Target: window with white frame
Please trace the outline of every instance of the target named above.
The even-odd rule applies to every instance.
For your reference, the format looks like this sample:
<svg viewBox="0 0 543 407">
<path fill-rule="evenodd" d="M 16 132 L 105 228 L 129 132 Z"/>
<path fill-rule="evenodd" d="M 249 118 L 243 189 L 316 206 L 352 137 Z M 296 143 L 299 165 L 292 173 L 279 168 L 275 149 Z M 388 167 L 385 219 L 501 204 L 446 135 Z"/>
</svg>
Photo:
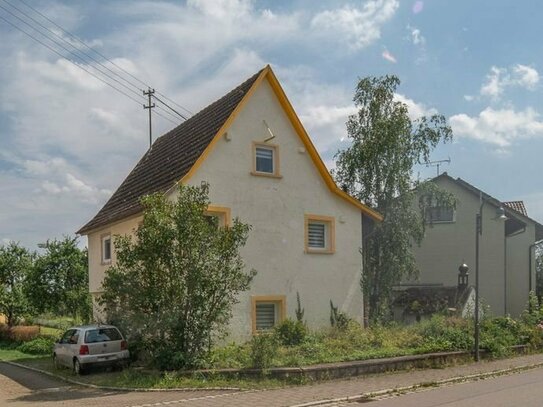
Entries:
<svg viewBox="0 0 543 407">
<path fill-rule="evenodd" d="M 454 208 L 449 206 L 433 206 L 426 208 L 425 214 L 425 219 L 427 223 L 445 222 L 455 222 L 455 217 Z"/>
<path fill-rule="evenodd" d="M 335 223 L 333 217 L 312 215 L 306 215 L 305 220 L 305 250 L 309 253 L 333 253 L 335 249 L 335 241 L 334 243 L 335 235 L 334 231 Z"/>
<path fill-rule="evenodd" d="M 112 246 L 111 235 L 107 234 L 109 235 L 103 235 L 101 238 L 101 259 L 102 263 L 109 263 L 111 262 L 112 250 Z"/>
<path fill-rule="evenodd" d="M 278 146 L 270 144 L 258 143 L 254 142 L 253 145 L 253 166 L 252 175 L 260 175 L 278 178 L 281 178 L 279 171 L 279 157 Z"/>
</svg>

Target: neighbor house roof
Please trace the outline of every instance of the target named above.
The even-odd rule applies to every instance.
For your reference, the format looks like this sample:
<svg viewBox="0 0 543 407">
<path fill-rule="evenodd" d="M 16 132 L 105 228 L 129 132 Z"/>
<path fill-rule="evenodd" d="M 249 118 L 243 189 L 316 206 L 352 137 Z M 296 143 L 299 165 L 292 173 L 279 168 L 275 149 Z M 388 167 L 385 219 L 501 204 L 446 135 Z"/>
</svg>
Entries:
<svg viewBox="0 0 543 407">
<path fill-rule="evenodd" d="M 448 175 L 446 171 L 440 175 L 432 179 L 435 180 L 445 178 L 461 186 L 472 193 L 478 196 L 481 195 L 485 201 L 497 207 L 503 207 L 506 215 L 510 218 L 507 222 L 514 220 L 517 222 L 516 229 L 521 225 L 525 225 L 524 221 L 529 221 L 533 223 L 535 227 L 536 237 L 536 241 L 543 240 L 543 225 L 529 217 L 522 201 L 513 201 L 503 202 L 495 198 L 469 183 L 460 178 L 454 178 Z M 519 208 L 518 205 L 509 205 L 513 203 L 521 203 L 523 208 Z"/>
<path fill-rule="evenodd" d="M 267 79 L 305 147 L 328 187 L 331 191 L 358 208 L 366 215 L 377 221 L 383 220 L 381 215 L 338 188 L 322 161 L 270 67 L 266 66 L 237 87 L 172 130 L 156 140 L 100 211 L 76 233 L 85 235 L 90 231 L 142 212 L 140 197 L 158 192 L 166 193 L 178 183 L 187 180 L 203 162 L 218 139 L 226 130 L 258 84 Z"/>
<path fill-rule="evenodd" d="M 524 215 L 524 216 L 528 216 L 526 208 L 523 201 L 510 201 L 506 202 L 503 202 L 504 205 Z"/>
</svg>

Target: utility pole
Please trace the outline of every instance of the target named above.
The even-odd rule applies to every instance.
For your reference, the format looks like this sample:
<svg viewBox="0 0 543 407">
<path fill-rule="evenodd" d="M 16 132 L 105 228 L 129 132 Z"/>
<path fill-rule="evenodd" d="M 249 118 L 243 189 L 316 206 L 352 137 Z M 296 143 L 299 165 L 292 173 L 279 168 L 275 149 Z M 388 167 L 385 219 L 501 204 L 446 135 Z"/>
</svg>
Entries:
<svg viewBox="0 0 543 407">
<path fill-rule="evenodd" d="M 143 91 L 143 95 L 148 96 L 148 105 L 143 104 L 143 108 L 149 110 L 149 148 L 151 148 L 152 144 L 152 118 L 151 109 L 155 107 L 155 103 L 152 103 L 152 96 L 155 92 L 155 89 L 151 89 L 150 86 L 147 91 Z"/>
</svg>

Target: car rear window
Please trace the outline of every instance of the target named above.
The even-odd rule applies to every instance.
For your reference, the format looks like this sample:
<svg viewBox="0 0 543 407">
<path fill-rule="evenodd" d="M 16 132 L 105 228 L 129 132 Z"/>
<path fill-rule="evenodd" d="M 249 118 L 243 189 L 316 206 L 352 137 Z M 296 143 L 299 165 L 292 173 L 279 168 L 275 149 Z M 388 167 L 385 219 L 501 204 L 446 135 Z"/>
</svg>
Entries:
<svg viewBox="0 0 543 407">
<path fill-rule="evenodd" d="M 85 338 L 85 343 L 89 343 L 104 342 L 122 340 L 122 337 L 119 331 L 115 328 L 100 328 L 98 329 L 93 329 L 86 331 Z"/>
</svg>

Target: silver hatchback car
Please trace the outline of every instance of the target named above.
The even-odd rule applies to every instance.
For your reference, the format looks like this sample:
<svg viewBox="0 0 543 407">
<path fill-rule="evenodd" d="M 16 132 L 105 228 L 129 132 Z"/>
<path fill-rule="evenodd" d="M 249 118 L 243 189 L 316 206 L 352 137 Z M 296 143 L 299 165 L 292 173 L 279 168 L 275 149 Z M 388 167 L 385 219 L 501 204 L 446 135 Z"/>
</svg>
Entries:
<svg viewBox="0 0 543 407">
<path fill-rule="evenodd" d="M 128 344 L 120 332 L 115 326 L 109 325 L 88 325 L 69 328 L 55 345 L 53 351 L 53 360 L 56 367 L 65 366 L 71 368 L 77 374 L 82 374 L 89 366 L 122 366 L 128 364 L 129 360 Z"/>
</svg>

